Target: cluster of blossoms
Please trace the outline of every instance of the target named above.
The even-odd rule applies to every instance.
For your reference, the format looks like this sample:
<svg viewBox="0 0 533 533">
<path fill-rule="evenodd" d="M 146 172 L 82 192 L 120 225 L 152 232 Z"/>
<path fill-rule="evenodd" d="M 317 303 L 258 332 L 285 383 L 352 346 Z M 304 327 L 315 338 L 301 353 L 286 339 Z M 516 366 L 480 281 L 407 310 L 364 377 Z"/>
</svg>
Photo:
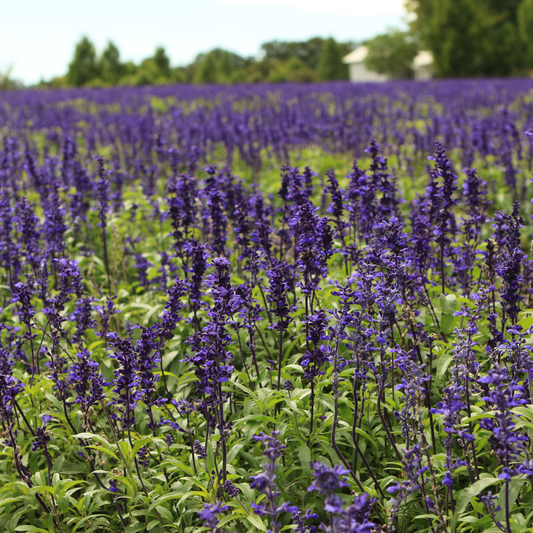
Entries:
<svg viewBox="0 0 533 533">
<path fill-rule="evenodd" d="M 526 520 L 533 474 L 529 412 L 533 397 L 533 363 L 529 311 L 533 304 L 533 263 L 524 244 L 529 234 L 524 170 L 533 168 L 533 146 L 516 125 L 531 120 L 531 103 L 512 99 L 526 86 L 516 79 L 516 91 L 475 92 L 459 112 L 445 93 L 429 86 L 413 100 L 378 87 L 364 104 L 347 89 L 333 87 L 318 98 L 291 87 L 268 94 L 258 87 L 233 98 L 219 88 L 198 88 L 208 100 L 187 99 L 167 106 L 127 99 L 127 114 L 105 105 L 108 91 L 89 93 L 73 107 L 50 93 L 51 106 L 19 105 L 0 107 L 0 120 L 7 125 L 0 149 L 0 391 L 0 419 L 7 494 L 16 478 L 32 490 L 41 469 L 53 490 L 32 491 L 36 529 L 62 529 L 61 520 L 71 521 L 66 498 L 57 499 L 66 434 L 73 453 L 65 469 L 97 489 L 98 505 L 106 506 L 107 529 L 198 527 L 221 533 L 245 516 L 265 522 L 273 533 L 289 527 L 300 533 L 362 533 L 408 530 L 414 514 L 425 531 L 447 531 L 462 494 L 489 472 L 502 491 L 478 495 L 488 520 L 507 533 Z M 281 166 L 280 187 L 262 182 L 266 152 L 289 162 L 292 149 L 315 144 L 329 151 L 361 155 L 345 177 L 335 168 L 318 177 L 309 167 Z M 16 495 L 0 508 L 0 524 L 18 527 L 6 514 L 19 505 Z M 188 482 L 202 487 L 192 498 L 165 498 L 164 491 L 189 491 Z M 230 166 L 236 157 L 250 169 L 250 179 L 235 176 Z M 442 101 L 451 104 L 457 121 L 441 114 Z M 243 478 L 251 468 L 255 471 L 249 487 Z M 494 112 L 495 99 L 504 99 L 506 106 Z M 220 167 L 206 164 L 213 155 Z M 419 189 L 401 191 L 409 182 Z M 149 511 L 138 510 L 150 499 Z"/>
</svg>

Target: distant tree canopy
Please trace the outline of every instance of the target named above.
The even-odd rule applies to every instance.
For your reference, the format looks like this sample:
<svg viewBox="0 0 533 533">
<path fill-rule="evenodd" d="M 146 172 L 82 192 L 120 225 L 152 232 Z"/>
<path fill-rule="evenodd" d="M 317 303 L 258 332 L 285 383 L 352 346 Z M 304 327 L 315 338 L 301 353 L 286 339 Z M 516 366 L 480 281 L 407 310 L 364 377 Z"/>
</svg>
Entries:
<svg viewBox="0 0 533 533">
<path fill-rule="evenodd" d="M 261 47 L 265 60 L 285 62 L 294 57 L 298 58 L 306 67 L 315 70 L 317 69 L 324 44 L 324 38 L 316 37 L 304 42 L 297 42 L 275 41 L 265 43 Z"/>
<path fill-rule="evenodd" d="M 347 67 L 342 62 L 342 58 L 356 46 L 351 42 L 338 43 L 333 38 L 325 39 L 317 37 L 301 42 L 272 41 L 262 45 L 260 58 L 243 57 L 230 51 L 219 48 L 198 55 L 192 63 L 183 67 L 172 67 L 170 59 L 163 47 L 158 47 L 152 56 L 143 60 L 137 65 L 131 62 L 122 62 L 119 50 L 111 40 L 99 57 L 94 45 L 87 37 L 83 37 L 77 45 L 66 76 L 41 84 L 47 86 L 77 86 L 142 85 L 180 82 L 185 83 L 228 83 L 283 82 L 287 81 L 300 82 L 347 79 L 348 75 Z"/>
<path fill-rule="evenodd" d="M 253 60 L 241 57 L 237 54 L 218 48 L 207 53 L 198 55 L 193 65 L 195 70 L 192 81 L 199 83 L 230 83 L 243 81 L 243 73 Z"/>
<path fill-rule="evenodd" d="M 533 70 L 533 51 L 531 43 L 531 32 L 533 21 L 533 2 L 529 0 L 407 0 L 407 8 L 417 16 L 411 24 L 411 31 L 420 41 L 422 47 L 429 50 L 433 53 L 437 75 L 445 77 L 505 76 L 525 74 Z"/>
<path fill-rule="evenodd" d="M 412 65 L 418 51 L 418 44 L 412 34 L 394 29 L 390 29 L 387 33 L 377 36 L 366 43 L 368 50 L 368 54 L 365 59 L 365 63 L 368 69 L 382 74 L 386 74 L 393 78 L 408 78 L 412 77 Z"/>
<path fill-rule="evenodd" d="M 12 67 L 8 67 L 4 70 L 0 70 L 0 90 L 13 90 L 22 88 L 23 84 L 19 81 L 13 78 L 11 74 L 12 72 Z"/>
<path fill-rule="evenodd" d="M 337 43 L 333 38 L 328 38 L 323 44 L 317 71 L 318 79 L 322 81 L 331 80 L 339 80 L 347 78 L 347 68 L 342 61 L 343 55 L 341 50 Z"/>
<path fill-rule="evenodd" d="M 120 53 L 117 47 L 110 41 L 100 58 L 99 65 L 99 72 L 101 79 L 105 82 L 112 84 L 117 84 L 121 77 L 125 75 L 127 70 L 124 64 L 120 60 Z"/>
<path fill-rule="evenodd" d="M 479 77 L 523 75 L 533 75 L 533 0 L 404 0 L 407 10 L 413 15 L 408 32 L 392 29 L 367 41 L 368 53 L 364 63 L 370 70 L 396 78 L 411 78 L 413 60 L 419 50 L 427 50 L 433 53 L 435 74 L 439 77 Z M 243 57 L 235 53 L 219 48 L 200 54 L 187 66 L 173 67 L 164 47 L 157 47 L 153 55 L 136 64 L 130 61 L 122 62 L 118 47 L 110 41 L 99 56 L 89 37 L 84 36 L 76 45 L 73 58 L 65 75 L 40 84 L 47 87 L 131 85 L 141 85 L 171 83 L 218 83 L 295 82 L 309 82 L 348 79 L 348 69 L 341 59 L 356 47 L 354 42 L 338 42 L 331 38 L 314 37 L 306 41 L 272 41 L 262 44 L 259 57 Z M 16 88 L 22 85 L 10 79 L 9 73 L 0 73 L 0 89 Z"/>
<path fill-rule="evenodd" d="M 73 59 L 69 66 L 67 77 L 67 82 L 71 85 L 76 87 L 84 85 L 99 77 L 99 71 L 95 48 L 93 44 L 85 35 L 76 46 Z"/>
<path fill-rule="evenodd" d="M 523 51 L 526 68 L 533 69 L 533 41 L 531 33 L 533 28 L 533 0 L 524 0 L 519 6 L 517 13 L 518 15 L 518 24 L 520 39 L 524 47 Z"/>
</svg>

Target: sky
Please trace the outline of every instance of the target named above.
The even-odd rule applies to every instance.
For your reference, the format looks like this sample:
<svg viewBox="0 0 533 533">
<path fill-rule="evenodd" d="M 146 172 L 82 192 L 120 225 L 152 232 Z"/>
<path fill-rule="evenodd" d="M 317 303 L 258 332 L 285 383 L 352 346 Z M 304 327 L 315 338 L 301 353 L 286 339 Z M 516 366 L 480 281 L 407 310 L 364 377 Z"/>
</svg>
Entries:
<svg viewBox="0 0 533 533">
<path fill-rule="evenodd" d="M 139 61 L 152 55 L 157 46 L 164 46 L 173 66 L 189 64 L 199 53 L 218 47 L 246 56 L 257 56 L 262 43 L 277 39 L 294 41 L 305 40 L 315 36 L 332 37 L 339 41 L 360 41 L 385 31 L 389 27 L 404 27 L 403 0 L 153 0 L 149 1 L 135 0 L 0 0 L 0 73 L 12 66 L 12 76 L 26 84 L 31 84 L 65 74 L 77 43 L 84 34 L 90 38 L 100 53 L 111 39 L 120 50 L 122 60 Z"/>
</svg>

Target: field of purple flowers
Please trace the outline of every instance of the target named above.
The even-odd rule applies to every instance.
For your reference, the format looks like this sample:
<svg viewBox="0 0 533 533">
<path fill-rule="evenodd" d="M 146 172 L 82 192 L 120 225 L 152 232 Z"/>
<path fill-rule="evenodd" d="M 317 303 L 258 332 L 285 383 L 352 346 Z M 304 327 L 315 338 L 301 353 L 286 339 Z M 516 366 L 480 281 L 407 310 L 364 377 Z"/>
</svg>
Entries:
<svg viewBox="0 0 533 533">
<path fill-rule="evenodd" d="M 533 262 L 530 258 L 533 154 L 533 82 L 526 80 L 351 85 L 343 83 L 316 86 L 166 87 L 3 93 L 0 102 L 0 531 L 10 532 L 267 532 L 328 533 L 417 532 L 533 532 Z"/>
</svg>

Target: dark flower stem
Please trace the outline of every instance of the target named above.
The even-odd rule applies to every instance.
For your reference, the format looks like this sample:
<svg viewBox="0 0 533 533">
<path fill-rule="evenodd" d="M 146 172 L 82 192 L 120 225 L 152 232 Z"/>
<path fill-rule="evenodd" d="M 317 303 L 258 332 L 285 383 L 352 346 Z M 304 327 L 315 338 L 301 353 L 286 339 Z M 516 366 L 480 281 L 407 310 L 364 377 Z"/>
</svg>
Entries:
<svg viewBox="0 0 533 533">
<path fill-rule="evenodd" d="M 108 254 L 106 234 L 106 229 L 105 225 L 102 225 L 102 237 L 103 241 L 104 259 L 107 277 L 107 281 L 108 295 L 110 296 L 112 295 L 110 277 Z"/>
<path fill-rule="evenodd" d="M 280 389 L 281 381 L 281 371 L 283 356 L 283 330 L 280 330 L 279 339 L 279 343 L 278 364 L 278 368 L 277 387 L 277 391 L 281 390 Z"/>
<path fill-rule="evenodd" d="M 391 444 L 396 456 L 401 463 L 402 457 L 397 448 L 394 438 L 391 433 L 387 422 L 384 416 L 381 406 L 383 395 L 384 388 L 384 384 L 379 387 L 377 403 L 377 410 L 383 426 L 387 434 L 389 441 Z"/>
</svg>

